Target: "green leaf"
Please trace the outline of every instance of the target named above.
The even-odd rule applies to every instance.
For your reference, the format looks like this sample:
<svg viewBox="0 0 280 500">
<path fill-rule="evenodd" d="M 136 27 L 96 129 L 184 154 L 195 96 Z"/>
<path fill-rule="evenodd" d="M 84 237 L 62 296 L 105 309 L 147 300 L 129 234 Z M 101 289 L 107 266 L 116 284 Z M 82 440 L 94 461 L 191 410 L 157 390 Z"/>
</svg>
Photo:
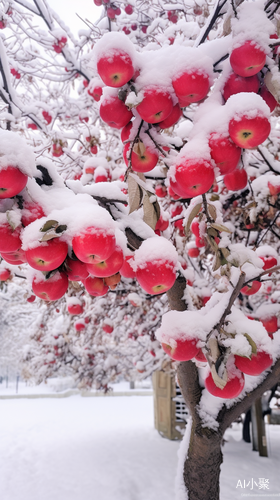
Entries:
<svg viewBox="0 0 280 500">
<path fill-rule="evenodd" d="M 256 354 L 257 352 L 257 348 L 256 344 L 250 336 L 249 334 L 245 333 L 244 334 L 244 335 L 249 343 L 252 349 L 252 354 Z M 250 358 L 251 360 L 251 355 Z"/>
</svg>

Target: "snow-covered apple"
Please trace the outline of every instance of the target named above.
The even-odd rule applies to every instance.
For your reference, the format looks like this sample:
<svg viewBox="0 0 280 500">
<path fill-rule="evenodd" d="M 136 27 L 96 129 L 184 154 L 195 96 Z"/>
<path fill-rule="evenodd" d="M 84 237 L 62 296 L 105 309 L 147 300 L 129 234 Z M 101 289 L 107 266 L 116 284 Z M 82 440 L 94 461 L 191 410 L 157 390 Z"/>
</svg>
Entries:
<svg viewBox="0 0 280 500">
<path fill-rule="evenodd" d="M 96 227 L 92 226 L 87 228 L 73 238 L 72 243 L 73 250 L 78 259 L 85 263 L 90 264 L 107 260 L 114 251 L 116 247 L 115 235 L 109 232 L 104 229 L 100 229 Z"/>
<path fill-rule="evenodd" d="M 68 279 L 66 274 L 58 271 L 46 280 L 46 278 L 43 273 L 35 275 L 32 282 L 32 288 L 35 295 L 42 299 L 46 301 L 54 301 L 60 299 L 66 292 L 68 288 Z"/>
<path fill-rule="evenodd" d="M 211 372 L 210 371 L 208 375 L 205 380 L 205 387 L 213 396 L 228 399 L 232 399 L 237 397 L 242 391 L 244 387 L 245 383 L 245 379 L 243 373 L 236 368 L 231 371 L 227 370 L 228 378 L 227 383 L 223 389 L 217 387 L 213 379 Z"/>
<path fill-rule="evenodd" d="M 68 303 L 67 309 L 69 313 L 69 314 L 74 315 L 78 315 L 83 313 L 83 306 L 81 304 L 77 303 L 70 303 L 69 305 Z"/>
<path fill-rule="evenodd" d="M 264 371 L 268 369 L 273 363 L 273 359 L 270 354 L 262 350 L 257 350 L 256 354 L 252 353 L 251 358 L 235 355 L 235 364 L 244 374 L 255 376 L 260 375 Z"/>
<path fill-rule="evenodd" d="M 108 124 L 110 127 L 120 129 L 124 127 L 130 121 L 133 116 L 132 112 L 128 108 L 123 101 L 118 98 L 118 96 L 110 96 L 110 98 L 103 99 L 101 103 L 99 113 L 100 111 L 100 116 L 104 122 Z"/>
<path fill-rule="evenodd" d="M 198 354 L 199 348 L 197 347 L 198 339 L 188 338 L 183 340 L 179 339 L 175 340 L 171 338 L 170 343 L 162 343 L 162 347 L 165 352 L 173 359 L 177 361 L 186 361 L 190 360 Z"/>
<path fill-rule="evenodd" d="M 0 281 L 7 281 L 11 275 L 11 271 L 9 269 L 2 267 L 0 269 Z"/>
<path fill-rule="evenodd" d="M 192 71 L 186 71 L 181 74 L 177 77 L 173 77 L 172 84 L 176 94 L 179 98 L 184 100 L 186 106 L 191 103 L 198 102 L 205 98 L 209 90 L 210 86 L 209 77 L 206 73 L 201 71 L 194 70 Z"/>
<path fill-rule="evenodd" d="M 238 47 L 234 48 L 230 56 L 230 63 L 232 68 L 235 73 L 241 76 L 245 77 L 249 77 L 254 75 L 258 73 L 263 67 L 266 61 L 266 54 L 264 50 L 255 42 L 251 40 L 245 41 L 245 43 Z"/>
<path fill-rule="evenodd" d="M 244 114 L 243 116 L 239 116 L 230 120 L 229 125 L 229 134 L 234 143 L 241 148 L 245 148 L 250 149 L 254 148 L 261 144 L 267 139 L 269 135 L 271 130 L 271 126 L 269 121 L 267 117 L 260 115 L 254 117 Z"/>
<path fill-rule="evenodd" d="M 25 251 L 26 255 L 26 259 L 29 265 L 33 268 L 37 270 L 46 271 L 50 271 L 55 269 L 59 267 L 64 261 L 67 255 L 68 251 L 68 246 L 66 242 L 62 241 L 58 238 L 55 238 L 41 243 L 38 243 L 35 247 L 29 248 Z"/>
<path fill-rule="evenodd" d="M 20 169 L 15 166 L 9 166 L 0 169 L 0 199 L 10 198 L 20 193 L 25 187 L 27 183 L 28 177 L 27 175 L 23 173 Z"/>
<path fill-rule="evenodd" d="M 220 171 L 221 175 L 227 174 L 233 171 L 237 166 L 240 160 L 241 156 L 241 148 L 236 145 L 230 138 L 229 136 L 223 134 L 211 133 L 209 140 L 209 144 L 211 157 L 215 162 Z"/>
<path fill-rule="evenodd" d="M 211 187 L 215 179 L 214 169 L 210 161 L 202 159 L 189 159 L 183 158 L 175 167 L 175 182 L 170 178 L 170 184 L 175 193 L 184 198 L 191 198 L 207 192 Z"/>
<path fill-rule="evenodd" d="M 245 286 L 241 289 L 241 293 L 245 294 L 246 295 L 253 295 L 258 292 L 261 287 L 261 282 L 259 281 L 254 280 L 253 282 Z"/>
<path fill-rule="evenodd" d="M 107 86 L 114 87 L 121 87 L 127 83 L 133 76 L 135 71 L 132 60 L 128 53 L 122 50 L 117 49 L 113 50 L 109 50 L 108 54 L 101 56 L 97 62 L 97 70 L 100 77 Z"/>
<path fill-rule="evenodd" d="M 136 109 L 140 116 L 143 120 L 149 123 L 157 123 L 161 122 L 167 118 L 171 113 L 173 109 L 173 104 L 171 95 L 168 91 L 163 88 L 159 86 L 148 86 L 142 90 L 143 94 L 143 99 Z"/>
<path fill-rule="evenodd" d="M 152 295 L 160 294 L 165 292 L 169 290 L 173 285 L 175 281 L 176 277 L 176 272 L 174 268 L 174 264 L 168 260 L 162 259 L 163 260 L 151 261 L 147 261 L 145 266 L 137 269 L 136 273 L 136 277 L 141 287 L 148 293 Z"/>
<path fill-rule="evenodd" d="M 257 74 L 249 77 L 243 77 L 234 73 L 232 73 L 227 80 L 224 86 L 223 91 L 223 96 L 226 101 L 232 95 L 237 94 L 241 92 L 252 92 L 257 93 L 259 89 L 260 84 Z"/>
</svg>

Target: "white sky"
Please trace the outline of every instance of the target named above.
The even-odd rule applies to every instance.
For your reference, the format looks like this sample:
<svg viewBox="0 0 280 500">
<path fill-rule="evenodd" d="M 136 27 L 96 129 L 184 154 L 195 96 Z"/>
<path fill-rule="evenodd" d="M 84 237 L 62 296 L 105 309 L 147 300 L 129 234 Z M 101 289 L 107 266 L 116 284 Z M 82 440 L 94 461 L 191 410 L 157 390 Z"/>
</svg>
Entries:
<svg viewBox="0 0 280 500">
<path fill-rule="evenodd" d="M 73 34 L 77 35 L 78 30 L 83 29 L 87 29 L 87 26 L 77 17 L 76 13 L 80 15 L 84 19 L 86 18 L 93 22 L 99 18 L 102 11 L 102 7 L 97 7 L 92 0 L 48 0 L 49 5 L 55 10 L 62 20 L 70 27 Z"/>
</svg>

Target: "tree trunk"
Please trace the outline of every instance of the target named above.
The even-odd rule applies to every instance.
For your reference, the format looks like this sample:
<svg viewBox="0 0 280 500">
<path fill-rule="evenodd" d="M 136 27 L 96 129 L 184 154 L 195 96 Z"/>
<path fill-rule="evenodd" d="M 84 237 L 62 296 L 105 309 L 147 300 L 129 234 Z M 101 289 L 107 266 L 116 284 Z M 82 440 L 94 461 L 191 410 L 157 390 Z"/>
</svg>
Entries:
<svg viewBox="0 0 280 500">
<path fill-rule="evenodd" d="M 188 492 L 188 500 L 219 500 L 220 482 L 220 467 L 223 460 L 221 449 L 221 444 L 222 438 L 218 433 L 205 428 L 196 429 L 194 422 L 191 433 L 187 459 L 185 460 L 183 476 L 184 476 L 184 482 Z"/>
</svg>

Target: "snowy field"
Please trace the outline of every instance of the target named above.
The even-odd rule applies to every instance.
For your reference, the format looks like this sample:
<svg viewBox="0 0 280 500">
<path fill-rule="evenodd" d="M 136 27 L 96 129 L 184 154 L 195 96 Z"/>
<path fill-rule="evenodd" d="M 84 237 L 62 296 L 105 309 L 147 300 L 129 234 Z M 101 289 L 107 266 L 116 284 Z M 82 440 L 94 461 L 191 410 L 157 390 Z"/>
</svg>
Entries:
<svg viewBox="0 0 280 500">
<path fill-rule="evenodd" d="M 83 398 L 78 395 L 63 399 L 22 399 L 0 400 L 0 500 L 175 500 L 174 479 L 176 474 L 178 443 L 161 438 L 153 426 L 153 398 L 149 396 L 123 397 Z M 236 424 L 226 435 L 227 442 L 224 447 L 224 463 L 222 467 L 222 500 L 241 499 L 244 495 L 265 498 L 280 497 L 280 426 L 267 426 L 267 433 L 270 458 L 260 458 L 257 453 L 251 451 L 251 445 L 241 442 L 241 426 Z M 258 489 L 259 478 L 269 479 L 269 490 Z M 236 487 L 240 479 L 243 486 L 246 480 L 247 488 Z"/>
</svg>

